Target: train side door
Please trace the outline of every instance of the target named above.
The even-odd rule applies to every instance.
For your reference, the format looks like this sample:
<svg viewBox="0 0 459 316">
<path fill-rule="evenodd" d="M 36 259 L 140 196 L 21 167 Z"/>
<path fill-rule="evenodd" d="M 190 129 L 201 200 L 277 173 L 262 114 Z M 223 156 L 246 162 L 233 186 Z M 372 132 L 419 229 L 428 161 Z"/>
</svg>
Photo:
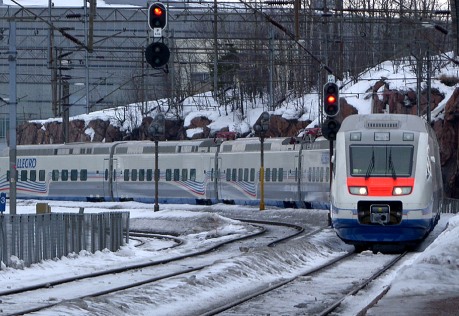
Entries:
<svg viewBox="0 0 459 316">
<path fill-rule="evenodd" d="M 303 197 L 301 184 L 302 180 L 301 174 L 302 168 L 302 153 L 300 150 L 299 154 L 294 156 L 294 174 L 296 186 L 297 196 L 298 202 L 302 202 L 303 201 Z"/>
<path fill-rule="evenodd" d="M 103 184 L 104 196 L 109 198 L 107 199 L 114 201 L 117 196 L 117 174 L 116 170 L 117 163 L 117 159 L 113 158 L 111 159 L 104 159 L 104 167 Z"/>
</svg>

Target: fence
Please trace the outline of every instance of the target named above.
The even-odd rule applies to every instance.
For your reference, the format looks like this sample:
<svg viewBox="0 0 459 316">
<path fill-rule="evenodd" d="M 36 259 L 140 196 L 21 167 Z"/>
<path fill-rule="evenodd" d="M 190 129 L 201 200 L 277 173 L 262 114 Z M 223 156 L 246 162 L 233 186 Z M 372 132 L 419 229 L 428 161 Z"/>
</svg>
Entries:
<svg viewBox="0 0 459 316">
<path fill-rule="evenodd" d="M 7 266 L 23 265 L 29 266 L 42 260 L 59 258 L 73 252 L 77 253 L 82 250 L 93 252 L 107 248 L 114 252 L 129 241 L 129 212 L 105 212 L 94 214 L 56 213 L 40 214 L 14 215 L 0 215 L 0 261 Z M 11 260 L 16 256 L 18 260 Z"/>
<path fill-rule="evenodd" d="M 444 197 L 441 207 L 441 212 L 444 213 L 455 213 L 453 214 L 459 213 L 459 199 L 445 198 Z"/>
</svg>

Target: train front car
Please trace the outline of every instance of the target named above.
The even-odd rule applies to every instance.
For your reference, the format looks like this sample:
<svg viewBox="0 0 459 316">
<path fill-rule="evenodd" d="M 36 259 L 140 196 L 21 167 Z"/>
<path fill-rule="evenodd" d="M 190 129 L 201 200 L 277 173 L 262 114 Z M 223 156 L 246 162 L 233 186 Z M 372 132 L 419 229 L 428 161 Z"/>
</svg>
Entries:
<svg viewBox="0 0 459 316">
<path fill-rule="evenodd" d="M 356 249 L 363 249 L 380 245 L 388 245 L 407 246 L 416 244 L 432 230 L 439 218 L 439 204 L 443 195 L 438 145 L 434 133 L 424 120 L 414 115 L 388 114 L 370 114 L 368 115 L 351 115 L 344 120 L 337 135 L 334 162 L 334 171 L 331 190 L 331 214 L 332 224 L 339 237 L 347 243 L 355 245 Z"/>
</svg>

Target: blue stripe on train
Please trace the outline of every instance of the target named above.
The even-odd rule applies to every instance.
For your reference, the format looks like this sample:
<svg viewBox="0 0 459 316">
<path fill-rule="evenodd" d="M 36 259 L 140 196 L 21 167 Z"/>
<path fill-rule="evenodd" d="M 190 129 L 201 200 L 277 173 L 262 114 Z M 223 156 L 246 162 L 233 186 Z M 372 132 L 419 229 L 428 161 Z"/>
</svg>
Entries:
<svg viewBox="0 0 459 316">
<path fill-rule="evenodd" d="M 348 242 L 405 242 L 419 240 L 425 237 L 425 235 L 432 229 L 432 220 L 428 219 L 422 219 L 410 220 L 404 219 L 399 225 L 388 225 L 384 226 L 380 225 L 365 225 L 359 224 L 357 220 L 351 219 L 332 219 L 333 226 L 339 237 Z"/>
</svg>

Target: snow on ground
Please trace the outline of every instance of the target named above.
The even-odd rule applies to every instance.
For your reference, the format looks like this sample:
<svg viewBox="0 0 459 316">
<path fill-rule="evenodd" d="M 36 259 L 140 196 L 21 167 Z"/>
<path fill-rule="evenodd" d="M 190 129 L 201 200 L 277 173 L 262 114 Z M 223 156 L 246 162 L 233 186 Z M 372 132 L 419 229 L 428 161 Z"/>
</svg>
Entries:
<svg viewBox="0 0 459 316">
<path fill-rule="evenodd" d="M 219 297 L 230 297 L 235 293 L 252 290 L 261 282 L 274 282 L 282 278 L 289 278 L 300 271 L 304 271 L 350 249 L 335 237 L 331 229 L 326 236 L 319 238 L 313 243 L 305 243 L 302 254 L 298 252 L 298 248 L 280 247 L 247 252 L 234 259 L 223 260 L 213 267 L 194 274 L 193 280 L 185 277 L 163 286 L 143 290 L 147 296 L 158 298 L 159 301 L 137 301 L 131 296 L 140 294 L 111 295 L 108 299 L 93 299 L 84 307 L 67 304 L 38 315 L 107 315 L 122 315 L 119 305 L 127 306 L 122 312 L 139 315 L 150 315 L 153 309 L 156 315 L 167 315 L 173 313 L 191 314 L 206 308 L 206 304 Z M 224 238 L 253 231 L 252 226 L 209 212 L 199 211 L 217 209 L 241 217 L 245 214 L 260 211 L 250 207 L 219 205 L 209 206 L 173 205 L 160 205 L 160 212 L 153 212 L 153 205 L 133 202 L 119 203 L 90 203 L 49 201 L 53 212 L 78 212 L 80 207 L 84 207 L 84 212 L 120 211 L 130 211 L 131 228 L 161 230 L 176 233 L 187 240 L 187 251 L 209 245 L 210 235 Z M 387 278 L 387 282 L 392 284 L 387 296 L 394 297 L 417 295 L 427 297 L 433 293 L 440 294 L 459 293 L 459 216 L 443 215 L 443 226 L 449 220 L 446 230 L 422 253 L 417 253 L 396 272 Z M 47 260 L 23 269 L 6 268 L 3 264 L 0 274 L 0 289 L 7 289 L 18 285 L 25 286 L 38 281 L 44 282 L 70 274 L 85 273 L 107 268 L 159 259 L 171 252 L 178 251 L 173 249 L 153 252 L 135 248 L 133 242 L 116 252 L 100 251 L 94 254 L 83 251 L 77 254 L 71 254 L 58 260 Z M 327 212 L 322 210 L 267 209 L 264 213 L 275 218 L 291 212 Z M 18 201 L 18 213 L 34 213 L 36 201 Z M 181 298 L 185 295 L 193 298 L 186 302 Z M 157 249 L 163 248 L 164 244 L 158 244 Z"/>
</svg>

